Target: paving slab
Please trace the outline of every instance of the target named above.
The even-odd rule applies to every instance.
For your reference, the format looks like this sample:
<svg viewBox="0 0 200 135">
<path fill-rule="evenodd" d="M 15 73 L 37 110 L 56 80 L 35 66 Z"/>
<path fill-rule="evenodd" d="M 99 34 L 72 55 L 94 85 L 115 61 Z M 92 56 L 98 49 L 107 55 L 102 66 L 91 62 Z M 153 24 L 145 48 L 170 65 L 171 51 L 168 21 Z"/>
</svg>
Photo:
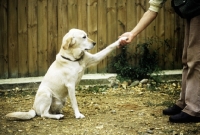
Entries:
<svg viewBox="0 0 200 135">
<path fill-rule="evenodd" d="M 176 81 L 181 81 L 182 75 L 182 70 L 162 70 L 164 71 L 160 71 L 159 73 L 153 73 L 150 75 L 154 76 L 158 76 L 161 81 L 161 82 Z"/>
<path fill-rule="evenodd" d="M 3 89 L 9 90 L 17 88 L 18 89 L 23 89 L 38 88 L 38 87 L 41 82 L 43 78 L 43 76 L 39 76 L 41 77 L 35 77 L 19 78 L 2 79 L 0 79 L 0 90 L 5 90 Z M 108 79 L 112 77 L 116 78 L 117 74 L 111 74 L 105 73 L 107 74 L 87 74 L 83 75 L 82 79 L 81 80 L 80 85 L 91 85 L 100 84 L 105 85 L 109 84 L 109 83 Z"/>
<path fill-rule="evenodd" d="M 0 80 L 0 90 L 5 90 L 20 89 L 24 90 L 27 89 L 37 89 L 43 78 L 43 76 L 39 76 L 41 77 L 35 77 L 19 78 L 1 79 Z M 81 80 L 80 85 L 97 85 L 95 84 L 105 85 L 110 84 L 109 79 L 110 78 L 116 78 L 117 74 L 101 73 L 103 74 L 87 74 L 83 75 L 82 79 Z M 154 76 L 159 76 L 163 81 L 172 80 L 181 80 L 182 71 L 180 70 L 166 70 L 159 72 L 159 74 L 155 73 L 151 74 Z"/>
</svg>

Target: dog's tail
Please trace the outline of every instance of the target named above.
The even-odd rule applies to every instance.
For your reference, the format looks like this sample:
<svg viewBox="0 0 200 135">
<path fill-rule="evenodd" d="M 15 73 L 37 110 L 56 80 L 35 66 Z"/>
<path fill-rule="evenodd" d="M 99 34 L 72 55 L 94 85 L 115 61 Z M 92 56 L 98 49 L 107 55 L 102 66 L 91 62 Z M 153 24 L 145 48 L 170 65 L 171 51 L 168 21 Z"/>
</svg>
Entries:
<svg viewBox="0 0 200 135">
<path fill-rule="evenodd" d="M 33 109 L 28 112 L 15 112 L 7 114 L 6 117 L 7 120 L 28 120 L 34 118 L 36 115 L 35 109 L 34 111 Z"/>
</svg>

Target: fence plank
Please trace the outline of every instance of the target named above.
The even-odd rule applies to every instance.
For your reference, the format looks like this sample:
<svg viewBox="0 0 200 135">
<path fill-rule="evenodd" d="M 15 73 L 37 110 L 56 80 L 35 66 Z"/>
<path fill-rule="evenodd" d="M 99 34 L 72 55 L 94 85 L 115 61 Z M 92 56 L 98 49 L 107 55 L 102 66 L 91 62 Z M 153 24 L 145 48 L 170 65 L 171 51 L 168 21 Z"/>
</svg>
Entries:
<svg viewBox="0 0 200 135">
<path fill-rule="evenodd" d="M 107 43 L 110 44 L 115 41 L 118 36 L 117 31 L 116 27 L 117 29 L 117 0 L 108 0 L 107 3 Z M 108 66 L 107 64 L 108 68 L 108 72 L 113 72 L 113 71 L 110 67 L 111 61 L 114 55 L 115 57 L 116 53 L 116 49 L 112 54 L 108 56 Z"/>
<path fill-rule="evenodd" d="M 182 56 L 182 52 L 183 48 L 182 50 L 184 43 L 183 45 L 184 40 L 182 39 L 184 39 L 184 35 L 181 33 L 184 33 L 184 19 L 180 18 L 177 14 L 175 17 L 175 25 L 174 29 L 175 28 L 174 32 L 175 36 L 174 34 L 175 40 L 174 47 L 173 51 L 174 49 L 174 60 L 173 58 L 174 63 L 174 67 L 181 69 L 182 67 L 182 65 L 180 64 L 182 61 L 182 57 L 179 56 Z"/>
<path fill-rule="evenodd" d="M 48 41 L 47 43 L 48 45 L 48 65 L 50 66 L 55 59 L 57 52 L 58 52 L 57 47 L 57 42 L 58 44 L 57 39 L 58 35 L 57 34 L 57 21 L 54 20 L 57 20 L 57 1 L 53 0 L 48 0 L 48 31 L 47 35 L 48 33 L 48 39 L 47 37 Z"/>
<path fill-rule="evenodd" d="M 38 71 L 37 56 L 38 58 L 37 51 L 37 0 L 28 0 L 28 53 L 29 51 L 28 56 L 28 60 L 29 72 L 29 76 L 36 76 L 38 75 Z"/>
<path fill-rule="evenodd" d="M 173 56 L 172 51 L 172 47 L 174 43 L 173 38 L 174 40 L 173 32 L 174 34 L 174 12 L 172 11 L 170 3 L 166 2 L 165 5 L 165 11 L 166 9 L 165 13 L 166 11 L 164 18 L 165 16 L 165 29 L 164 27 L 165 33 L 165 39 L 169 39 L 169 40 L 168 44 L 165 45 L 164 48 L 165 46 L 164 60 L 165 64 L 163 65 L 165 65 L 165 69 L 172 69 L 173 65 L 173 60 L 172 62 Z"/>
<path fill-rule="evenodd" d="M 137 22 L 136 18 L 137 16 L 137 12 L 135 11 L 137 11 L 135 7 L 136 7 L 136 1 L 134 0 L 127 0 L 127 16 L 126 20 L 127 18 L 126 31 L 130 32 L 128 31 L 130 31 L 136 26 Z M 133 56 L 136 51 L 136 39 L 134 39 L 127 47 L 128 53 L 129 51 L 128 56 L 131 56 L 129 55 Z M 130 62 L 132 66 L 135 65 L 136 61 L 136 59 L 132 59 L 131 61 L 130 59 Z"/>
<path fill-rule="evenodd" d="M 156 24 L 156 20 L 154 20 L 145 30 L 146 38 L 150 39 L 151 38 L 156 36 L 156 29 L 155 28 Z M 148 7 L 149 9 L 149 4 L 147 1 L 146 4 L 145 11 L 149 10 Z M 160 14 L 159 12 L 158 16 Z"/>
<path fill-rule="evenodd" d="M 64 35 L 68 32 L 68 23 L 67 16 L 68 18 L 67 12 L 68 14 L 67 8 L 68 4 L 67 0 L 59 0 L 58 3 L 58 43 L 57 47 L 59 52 L 62 43 L 62 39 Z"/>
<path fill-rule="evenodd" d="M 38 38 L 38 75 L 41 76 L 45 74 L 48 68 L 48 64 L 47 49 L 48 49 L 47 46 L 47 1 L 43 0 L 44 1 L 38 1 L 38 14 L 37 12 L 38 20 L 38 32 L 37 30 Z"/>
<path fill-rule="evenodd" d="M 68 29 L 77 28 L 77 18 L 78 14 L 77 9 L 77 0 L 68 0 Z"/>
<path fill-rule="evenodd" d="M 28 34 L 27 27 L 27 0 L 20 0 L 20 1 L 18 0 L 18 48 L 19 62 L 20 68 L 18 69 L 19 71 L 19 77 L 27 77 L 28 75 L 28 44 L 27 38 Z"/>
<path fill-rule="evenodd" d="M 77 0 L 77 5 L 78 3 L 77 7 L 78 13 L 78 21 L 77 19 L 78 24 L 78 28 L 84 30 L 86 33 L 88 31 L 87 26 L 87 0 Z"/>
<path fill-rule="evenodd" d="M 158 60 L 158 62 L 161 68 L 163 68 L 165 63 L 164 62 L 163 58 L 162 56 L 163 53 L 164 55 L 165 51 L 164 46 L 162 46 L 162 44 L 164 41 L 165 35 L 164 31 L 164 27 L 165 21 L 164 23 L 164 18 L 163 16 L 165 15 L 164 8 L 160 9 L 160 10 L 155 22 L 156 34 L 154 37 L 156 36 L 156 38 L 154 42 L 153 40 L 154 46 L 150 49 L 153 51 L 157 50 L 157 53 L 160 54 L 161 54 L 161 55 L 158 55 L 159 62 Z"/>
<path fill-rule="evenodd" d="M 117 40 L 118 36 L 119 36 L 125 32 L 126 28 L 126 23 L 127 17 L 126 19 L 127 15 L 126 17 L 127 12 L 126 3 L 128 1 L 124 0 L 118 0 L 117 5 L 117 11 L 118 9 L 117 14 L 118 12 L 117 19 L 117 35 L 115 40 Z M 116 55 L 120 53 L 121 51 L 121 49 L 117 49 L 116 51 Z"/>
<path fill-rule="evenodd" d="M 8 21 L 9 19 L 8 24 L 8 46 L 9 52 L 8 56 L 9 62 L 8 61 L 9 67 L 9 77 L 18 77 L 18 48 L 17 39 L 18 41 L 17 36 L 18 38 L 17 31 L 17 0 L 9 0 L 8 3 L 9 7 L 8 8 Z"/>
<path fill-rule="evenodd" d="M 8 29 L 8 25 L 7 27 L 8 23 L 7 18 L 8 18 L 7 13 L 7 2 L 9 1 L 5 0 L 1 0 L 0 3 L 0 19 L 1 17 L 2 21 L 0 21 L 0 40 L 1 38 L 0 43 L 0 78 L 8 78 L 8 48 L 7 50 L 8 46 L 7 41 L 8 35 L 7 31 Z"/>
<path fill-rule="evenodd" d="M 106 5 L 105 1 L 99 0 L 98 1 L 98 6 L 97 4 L 98 8 L 97 6 L 98 10 L 98 40 L 97 38 L 98 50 L 96 51 L 101 51 L 103 49 L 107 46 L 107 26 L 105 22 L 107 21 L 106 14 L 107 13 L 106 10 Z M 103 73 L 107 72 L 107 58 L 106 58 L 100 62 L 98 66 L 98 71 L 99 73 Z"/>
<path fill-rule="evenodd" d="M 156 20 L 155 20 L 145 29 L 146 39 L 148 39 L 155 38 L 156 34 L 156 23 L 157 17 Z M 149 7 L 149 2 L 146 2 L 146 6 L 145 11 L 150 10 L 148 9 Z M 158 13 L 158 17 L 160 14 L 161 13 Z"/>
<path fill-rule="evenodd" d="M 118 20 L 117 18 L 118 22 L 118 26 L 117 24 L 118 30 L 118 35 L 120 35 L 125 32 L 126 28 L 126 25 L 127 21 L 126 23 L 127 18 L 126 13 L 127 15 L 127 10 L 126 5 L 127 1 L 125 0 L 118 0 L 117 4 L 118 8 L 117 7 L 118 11 Z"/>
<path fill-rule="evenodd" d="M 139 22 L 142 16 L 141 9 L 141 0 L 135 0 L 136 2 L 136 15 L 137 15 L 135 19 L 137 20 L 137 24 Z M 137 44 L 141 42 L 142 33 L 138 35 L 137 36 L 136 42 Z M 144 31 L 143 30 L 143 32 L 144 32 Z"/>
<path fill-rule="evenodd" d="M 86 5 L 88 5 L 87 9 L 88 13 L 87 11 L 88 15 L 88 34 L 91 39 L 95 41 L 97 41 L 97 0 L 88 0 L 88 4 Z M 88 68 L 88 73 L 96 73 L 97 71 L 97 66 L 93 66 L 93 67 Z M 98 45 L 96 45 L 96 47 L 89 51 L 92 53 L 96 53 L 97 51 Z"/>
</svg>

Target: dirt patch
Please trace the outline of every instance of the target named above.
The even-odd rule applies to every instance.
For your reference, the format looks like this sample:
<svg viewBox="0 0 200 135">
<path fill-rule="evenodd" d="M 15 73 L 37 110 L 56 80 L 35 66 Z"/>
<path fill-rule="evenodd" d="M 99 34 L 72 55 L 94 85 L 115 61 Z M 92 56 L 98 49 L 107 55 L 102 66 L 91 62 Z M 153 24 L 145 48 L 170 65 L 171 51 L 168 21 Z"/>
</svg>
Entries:
<svg viewBox="0 0 200 135">
<path fill-rule="evenodd" d="M 25 121 L 7 121 L 4 116 L 8 113 L 15 111 L 28 111 L 31 107 L 34 100 L 35 90 L 30 90 L 22 91 L 17 89 L 7 92 L 4 91 L 0 92 L 0 111 L 1 115 L 0 120 L 0 134 L 5 135 L 69 135 L 92 135 L 96 134 L 103 135 L 146 135 L 150 134 L 171 135 L 197 135 L 200 131 L 200 123 L 178 124 L 170 123 L 168 120 L 168 116 L 164 116 L 162 113 L 163 109 L 170 105 L 178 99 L 180 90 L 179 84 L 177 83 L 172 84 L 161 84 L 147 89 L 146 86 L 140 87 L 129 87 L 126 89 L 119 87 L 115 88 L 91 87 L 81 87 L 77 88 L 77 99 L 80 111 L 86 116 L 84 119 L 75 119 L 69 100 L 63 110 L 64 118 L 60 120 L 46 119 L 37 116 L 31 120 Z"/>
</svg>

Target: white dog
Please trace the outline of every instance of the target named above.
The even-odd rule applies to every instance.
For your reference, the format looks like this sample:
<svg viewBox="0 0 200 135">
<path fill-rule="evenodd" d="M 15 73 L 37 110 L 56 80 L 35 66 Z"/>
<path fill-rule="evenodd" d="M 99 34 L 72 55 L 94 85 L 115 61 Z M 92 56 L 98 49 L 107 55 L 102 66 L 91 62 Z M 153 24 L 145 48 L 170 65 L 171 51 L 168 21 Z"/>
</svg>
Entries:
<svg viewBox="0 0 200 135">
<path fill-rule="evenodd" d="M 86 68 L 97 64 L 109 54 L 113 50 L 119 45 L 121 40 L 127 40 L 124 37 L 119 39 L 115 42 L 107 47 L 103 50 L 95 54 L 91 54 L 86 51 L 92 49 L 96 43 L 87 37 L 87 35 L 84 31 L 77 29 L 71 29 L 63 38 L 61 48 L 59 53 L 57 54 L 56 59 L 49 68 L 40 85 L 35 97 L 35 100 L 32 109 L 28 112 L 15 112 L 7 114 L 6 117 L 11 120 L 25 120 L 30 119 L 38 115 L 42 117 L 48 118 L 59 119 L 65 116 L 61 114 L 61 110 L 65 104 L 68 94 L 70 99 L 76 118 L 84 118 L 85 116 L 81 114 L 78 108 L 77 101 L 75 95 L 75 87 L 79 82 Z"/>
</svg>

